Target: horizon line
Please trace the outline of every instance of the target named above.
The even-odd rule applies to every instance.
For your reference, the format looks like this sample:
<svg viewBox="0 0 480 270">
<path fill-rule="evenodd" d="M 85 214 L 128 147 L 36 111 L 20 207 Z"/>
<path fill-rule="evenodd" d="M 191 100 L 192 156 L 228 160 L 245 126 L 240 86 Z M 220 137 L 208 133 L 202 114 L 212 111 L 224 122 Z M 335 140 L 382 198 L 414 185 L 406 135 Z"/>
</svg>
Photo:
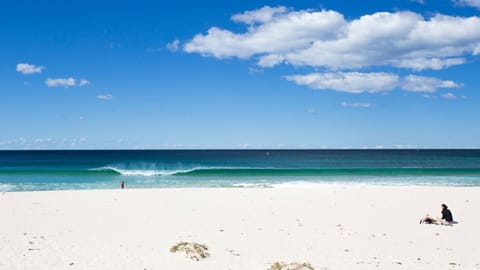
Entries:
<svg viewBox="0 0 480 270">
<path fill-rule="evenodd" d="M 67 148 L 23 149 L 0 149 L 0 151 L 324 151 L 322 150 L 328 151 L 335 150 L 333 151 L 349 150 L 353 150 L 357 151 L 364 150 L 376 150 L 380 151 L 385 150 L 480 150 L 480 147 L 456 147 L 436 148 L 438 147 L 425 148 L 419 147 L 421 148 L 76 148 L 78 149 L 71 148 Z"/>
</svg>

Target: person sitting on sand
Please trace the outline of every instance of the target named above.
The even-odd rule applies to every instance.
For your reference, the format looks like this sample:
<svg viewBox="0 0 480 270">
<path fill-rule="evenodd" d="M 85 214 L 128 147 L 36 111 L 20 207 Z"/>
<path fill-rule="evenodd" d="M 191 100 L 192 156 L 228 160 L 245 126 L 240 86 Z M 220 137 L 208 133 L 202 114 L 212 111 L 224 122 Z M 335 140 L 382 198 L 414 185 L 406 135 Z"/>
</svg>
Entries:
<svg viewBox="0 0 480 270">
<path fill-rule="evenodd" d="M 453 216 L 451 212 L 448 208 L 446 204 L 442 204 L 442 216 L 441 220 L 449 224 L 451 224 L 453 221 Z"/>
<path fill-rule="evenodd" d="M 446 204 L 443 204 L 441 205 L 442 209 L 441 214 L 442 212 L 442 217 L 440 218 L 435 218 L 431 217 L 427 214 L 420 222 L 420 223 L 433 224 L 440 224 L 449 225 L 453 223 L 453 216 L 451 212 Z"/>
</svg>

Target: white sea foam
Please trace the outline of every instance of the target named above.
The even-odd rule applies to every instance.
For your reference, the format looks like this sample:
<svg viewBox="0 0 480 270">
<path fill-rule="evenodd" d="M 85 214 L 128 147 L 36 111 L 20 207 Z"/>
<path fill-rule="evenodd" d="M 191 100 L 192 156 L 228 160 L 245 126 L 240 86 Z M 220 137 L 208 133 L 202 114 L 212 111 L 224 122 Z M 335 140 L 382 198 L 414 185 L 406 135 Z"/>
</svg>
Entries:
<svg viewBox="0 0 480 270">
<path fill-rule="evenodd" d="M 290 181 L 286 182 L 268 183 L 263 182 L 249 183 L 238 183 L 231 185 L 235 187 L 246 188 L 300 188 L 298 189 L 305 188 L 317 188 L 337 186 L 337 187 L 346 186 L 358 186 L 356 187 L 365 186 L 371 186 L 376 184 L 369 183 L 347 182 L 328 182 L 322 181 L 324 182 L 316 181 Z"/>
<path fill-rule="evenodd" d="M 127 176 L 165 176 L 178 174 L 182 174 L 196 171 L 205 170 L 217 170 L 240 169 L 250 169 L 250 167 L 194 167 L 187 169 L 158 169 L 153 166 L 147 166 L 149 165 L 141 166 L 136 166 L 133 168 L 129 166 L 125 166 L 126 168 L 122 168 L 123 166 L 117 166 L 109 166 L 91 169 L 91 171 L 113 171 L 119 174 Z"/>
<path fill-rule="evenodd" d="M 342 181 L 324 181 L 320 182 L 320 181 L 316 182 L 312 181 L 291 181 L 287 182 L 283 182 L 277 183 L 270 185 L 274 188 L 311 188 L 334 187 L 362 187 L 377 186 L 381 186 L 383 183 L 367 182 Z"/>
<path fill-rule="evenodd" d="M 273 187 L 271 183 L 237 183 L 232 185 L 233 187 L 246 188 L 271 188 Z"/>
<path fill-rule="evenodd" d="M 10 184 L 0 183 L 0 193 L 7 192 L 14 190 L 15 186 Z"/>
<path fill-rule="evenodd" d="M 359 187 L 404 187 L 425 186 L 429 186 L 433 183 L 419 182 L 412 182 L 390 181 L 376 181 L 317 181 L 294 181 L 282 182 L 271 184 L 271 187 L 276 188 L 311 188 L 334 187 L 346 187 L 344 188 L 354 187 L 358 188 Z"/>
<path fill-rule="evenodd" d="M 161 176 L 172 175 L 180 173 L 186 173 L 191 171 L 196 170 L 196 168 L 187 170 L 163 170 L 141 169 L 124 169 L 113 167 L 102 167 L 100 168 L 91 169 L 91 170 L 96 171 L 105 171 L 109 170 L 114 171 L 122 175 L 129 176 Z"/>
</svg>

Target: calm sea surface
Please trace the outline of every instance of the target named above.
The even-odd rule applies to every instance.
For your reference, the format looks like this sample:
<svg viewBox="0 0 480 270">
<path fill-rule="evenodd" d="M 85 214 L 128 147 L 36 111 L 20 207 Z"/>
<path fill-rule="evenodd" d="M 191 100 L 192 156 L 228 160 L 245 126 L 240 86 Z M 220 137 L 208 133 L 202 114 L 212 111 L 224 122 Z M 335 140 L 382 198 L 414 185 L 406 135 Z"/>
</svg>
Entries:
<svg viewBox="0 0 480 270">
<path fill-rule="evenodd" d="M 123 180 L 127 188 L 180 187 L 278 187 L 335 185 L 389 185 L 480 186 L 480 150 L 82 150 L 80 151 L 0 151 L 0 192 L 9 191 L 23 191 L 73 189 L 110 189 L 119 187 L 119 183 Z"/>
</svg>

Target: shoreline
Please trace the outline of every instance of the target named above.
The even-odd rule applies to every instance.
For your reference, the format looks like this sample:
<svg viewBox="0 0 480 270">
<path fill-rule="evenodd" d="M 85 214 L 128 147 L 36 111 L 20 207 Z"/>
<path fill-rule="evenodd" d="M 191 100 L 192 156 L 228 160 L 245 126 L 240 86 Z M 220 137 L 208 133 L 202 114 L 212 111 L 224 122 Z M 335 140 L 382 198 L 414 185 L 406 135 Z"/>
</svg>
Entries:
<svg viewBox="0 0 480 270">
<path fill-rule="evenodd" d="M 245 185 L 241 184 L 232 186 L 194 186 L 180 187 L 176 186 L 166 187 L 129 187 L 127 186 L 123 189 L 119 188 L 91 188 L 69 189 L 22 190 L 4 190 L 0 191 L 0 194 L 15 193 L 31 193 L 54 192 L 67 192 L 110 191 L 123 190 L 127 192 L 132 191 L 170 190 L 223 190 L 221 189 L 228 190 L 318 190 L 341 189 L 451 189 L 480 189 L 480 186 L 474 185 L 421 185 L 415 184 L 409 185 L 401 184 L 395 185 L 387 184 L 355 183 L 331 183 L 301 182 L 293 181 L 291 182 L 282 183 L 271 185 L 258 183 L 250 185 Z"/>
<path fill-rule="evenodd" d="M 391 187 L 274 188 L 169 188 L 90 190 L 65 190 L 22 192 L 7 192 L 0 196 L 0 212 L 5 213 L 0 228 L 0 237 L 4 245 L 0 246 L 0 269 L 253 269 L 268 269 L 274 262 L 308 262 L 316 269 L 480 269 L 480 259 L 474 254 L 480 254 L 480 235 L 475 233 L 480 225 L 480 187 Z M 191 260 L 182 255 L 169 252 L 171 247 L 182 241 L 199 243 L 208 246 L 210 257 L 199 261 Z M 438 217 L 441 203 L 449 205 L 458 224 L 447 226 L 419 224 L 419 219 L 427 213 Z"/>
<path fill-rule="evenodd" d="M 150 191 L 154 192 L 158 190 L 174 190 L 178 191 L 185 190 L 261 190 L 323 190 L 346 189 L 451 189 L 478 189 L 480 192 L 480 186 L 467 186 L 453 185 L 449 186 L 445 185 L 405 185 L 401 184 L 397 185 L 384 185 L 364 184 L 360 183 L 356 184 L 318 183 L 312 183 L 312 186 L 303 185 L 282 187 L 271 187 L 267 186 L 263 187 L 252 186 L 252 187 L 241 186 L 223 187 L 224 186 L 204 187 L 150 187 L 146 188 L 142 187 L 125 187 L 124 189 L 118 188 L 107 188 L 85 189 L 63 189 L 41 190 L 28 190 L 8 191 L 4 191 L 0 193 L 13 193 L 11 194 L 22 193 L 63 192 L 87 192 L 91 191 L 98 192 L 121 191 L 119 192 L 140 191 Z M 290 182 L 294 184 L 298 182 Z"/>
<path fill-rule="evenodd" d="M 55 183 L 35 184 L 18 182 L 0 182 L 0 193 L 13 192 L 31 192 L 54 191 L 94 190 L 115 190 L 120 189 L 120 185 L 123 179 L 125 182 L 125 189 L 139 189 L 143 190 L 154 189 L 249 189 L 319 189 L 342 188 L 431 188 L 441 187 L 448 188 L 452 187 L 457 188 L 480 188 L 480 184 L 473 183 L 441 182 L 428 182 L 390 181 L 361 180 L 341 181 L 307 180 L 269 181 L 259 180 L 261 181 L 251 181 L 235 182 L 227 184 L 229 182 L 209 183 L 196 182 L 166 184 L 161 182 L 157 183 L 153 182 L 151 185 L 139 184 L 136 179 L 130 180 L 127 178 L 120 178 L 115 182 L 104 183 L 100 182 L 91 184 L 78 182 L 70 183 Z"/>
</svg>

